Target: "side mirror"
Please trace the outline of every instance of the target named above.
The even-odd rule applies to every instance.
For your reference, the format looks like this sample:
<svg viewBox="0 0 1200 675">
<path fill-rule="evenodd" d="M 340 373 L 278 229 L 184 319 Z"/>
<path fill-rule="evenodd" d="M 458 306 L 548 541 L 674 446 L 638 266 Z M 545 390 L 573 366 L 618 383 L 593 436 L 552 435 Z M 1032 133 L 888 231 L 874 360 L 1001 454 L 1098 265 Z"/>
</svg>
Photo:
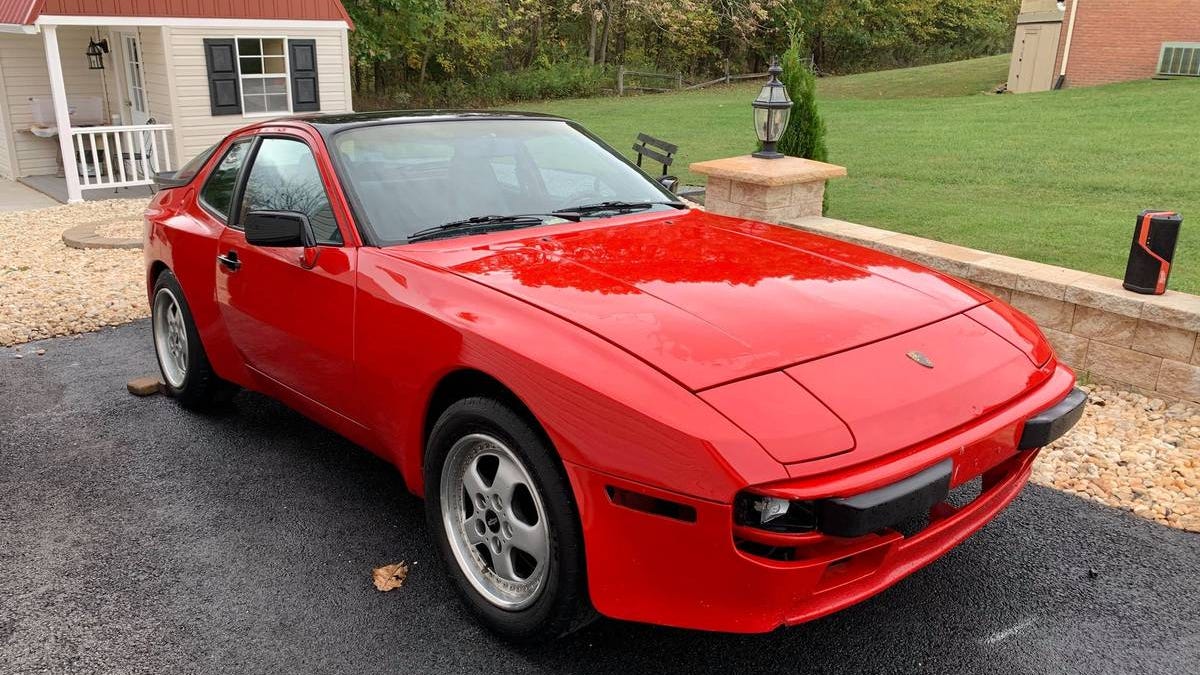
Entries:
<svg viewBox="0 0 1200 675">
<path fill-rule="evenodd" d="M 247 242 L 252 245 L 266 247 L 315 247 L 315 239 L 309 219 L 302 213 L 283 211 L 251 211 L 245 217 L 242 222 Z"/>
<path fill-rule="evenodd" d="M 661 185 L 673 194 L 676 193 L 680 183 L 678 177 L 669 175 L 659 176 L 657 180 Z"/>
</svg>

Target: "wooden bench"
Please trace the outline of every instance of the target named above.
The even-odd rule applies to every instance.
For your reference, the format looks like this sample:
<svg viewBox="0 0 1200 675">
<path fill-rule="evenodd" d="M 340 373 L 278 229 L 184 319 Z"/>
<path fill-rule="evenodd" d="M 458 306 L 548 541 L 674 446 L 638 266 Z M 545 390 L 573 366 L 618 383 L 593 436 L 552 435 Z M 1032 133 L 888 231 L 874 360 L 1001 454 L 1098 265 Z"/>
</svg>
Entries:
<svg viewBox="0 0 1200 675">
<path fill-rule="evenodd" d="M 678 146 L 674 144 L 655 138 L 644 133 L 639 133 L 636 141 L 632 147 L 637 154 L 637 166 L 642 168 L 643 156 L 662 164 L 662 176 L 668 175 L 668 167 L 674 162 L 674 154 L 678 152 Z"/>
</svg>

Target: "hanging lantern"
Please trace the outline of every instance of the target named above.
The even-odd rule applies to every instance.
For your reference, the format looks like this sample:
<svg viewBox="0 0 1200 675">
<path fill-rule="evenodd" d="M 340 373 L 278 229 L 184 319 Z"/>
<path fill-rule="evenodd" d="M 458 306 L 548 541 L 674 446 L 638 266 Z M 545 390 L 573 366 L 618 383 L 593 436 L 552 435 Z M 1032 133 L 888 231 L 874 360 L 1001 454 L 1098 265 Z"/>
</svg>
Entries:
<svg viewBox="0 0 1200 675">
<path fill-rule="evenodd" d="M 771 64 L 768 70 L 768 80 L 762 88 L 758 96 L 752 103 L 756 135 L 762 144 L 762 150 L 752 153 L 754 157 L 770 159 L 781 159 L 784 155 L 776 151 L 776 144 L 786 128 L 793 103 L 789 97 L 785 87 L 778 77 L 783 72 L 776 59 L 772 58 Z"/>
<path fill-rule="evenodd" d="M 97 42 L 93 39 L 89 39 L 89 44 L 87 48 L 86 53 L 90 70 L 104 70 L 103 55 L 109 51 L 107 38 Z"/>
</svg>

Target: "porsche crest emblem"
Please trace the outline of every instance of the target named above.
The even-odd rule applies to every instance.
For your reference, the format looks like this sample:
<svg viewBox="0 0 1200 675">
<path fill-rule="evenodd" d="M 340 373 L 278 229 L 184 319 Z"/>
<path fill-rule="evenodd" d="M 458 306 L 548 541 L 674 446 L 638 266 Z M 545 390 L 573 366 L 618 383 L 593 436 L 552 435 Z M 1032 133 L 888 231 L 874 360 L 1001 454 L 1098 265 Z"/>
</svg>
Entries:
<svg viewBox="0 0 1200 675">
<path fill-rule="evenodd" d="M 907 353 L 907 357 L 921 366 L 928 368 L 933 368 L 934 364 L 923 352 L 913 350 Z"/>
</svg>

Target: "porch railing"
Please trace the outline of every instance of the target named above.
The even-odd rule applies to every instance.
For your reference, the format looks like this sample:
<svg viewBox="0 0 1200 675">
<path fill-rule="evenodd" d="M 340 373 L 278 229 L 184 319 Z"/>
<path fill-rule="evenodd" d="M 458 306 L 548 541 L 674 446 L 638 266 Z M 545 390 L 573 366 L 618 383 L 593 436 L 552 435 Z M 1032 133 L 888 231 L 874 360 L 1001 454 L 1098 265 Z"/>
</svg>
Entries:
<svg viewBox="0 0 1200 675">
<path fill-rule="evenodd" d="M 72 142 L 76 157 L 76 168 L 82 190 L 129 187 L 153 184 L 154 174 L 175 168 L 171 154 L 173 127 L 168 124 L 130 125 L 75 128 L 71 130 Z"/>
</svg>

